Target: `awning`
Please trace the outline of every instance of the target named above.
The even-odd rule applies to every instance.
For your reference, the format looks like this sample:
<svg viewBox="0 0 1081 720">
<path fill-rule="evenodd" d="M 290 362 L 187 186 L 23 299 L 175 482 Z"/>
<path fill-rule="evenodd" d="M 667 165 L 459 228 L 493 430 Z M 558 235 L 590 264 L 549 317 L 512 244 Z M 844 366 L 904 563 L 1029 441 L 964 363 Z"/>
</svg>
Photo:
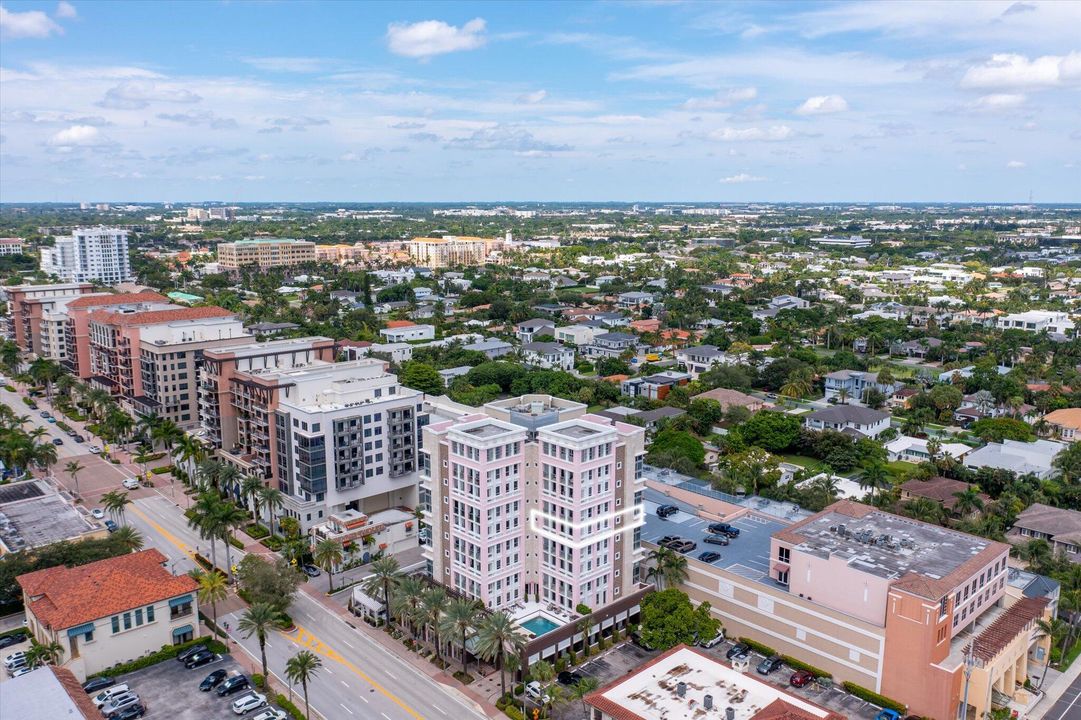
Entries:
<svg viewBox="0 0 1081 720">
<path fill-rule="evenodd" d="M 190 594 L 175 598 L 169 600 L 169 605 L 171 608 L 176 607 L 187 604 L 191 604 L 193 600 L 193 596 Z"/>
<path fill-rule="evenodd" d="M 183 626 L 173 629 L 172 634 L 173 638 L 180 637 L 187 634 L 194 634 L 193 626 L 190 624 L 188 624 Z"/>
<path fill-rule="evenodd" d="M 773 564 L 773 569 L 778 572 L 787 572 L 790 567 L 788 563 L 778 561 Z"/>
<path fill-rule="evenodd" d="M 70 628 L 66 631 L 69 638 L 86 634 L 93 631 L 95 629 L 95 625 L 93 622 L 89 622 L 82 625 Z"/>
</svg>

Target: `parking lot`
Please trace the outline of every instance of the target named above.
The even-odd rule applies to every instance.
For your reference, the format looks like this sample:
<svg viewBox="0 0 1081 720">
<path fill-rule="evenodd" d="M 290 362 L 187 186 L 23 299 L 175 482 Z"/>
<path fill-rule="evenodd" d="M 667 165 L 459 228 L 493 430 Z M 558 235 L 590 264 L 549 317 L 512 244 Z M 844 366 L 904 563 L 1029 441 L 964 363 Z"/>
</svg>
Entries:
<svg viewBox="0 0 1081 720">
<path fill-rule="evenodd" d="M 849 694 L 838 686 L 826 686 L 812 683 L 803 688 L 792 688 L 788 682 L 794 670 L 784 666 L 767 676 L 759 675 L 754 669 L 764 658 L 753 651 L 750 655 L 750 673 L 759 679 L 784 688 L 788 692 L 806 699 L 818 705 L 853 719 L 874 720 L 880 708 Z M 585 662 L 576 669 L 583 675 L 596 678 L 600 687 L 635 671 L 660 653 L 646 650 L 629 642 L 625 642 L 602 655 Z M 578 703 L 568 703 L 557 707 L 553 717 L 557 720 L 579 720 L 581 709 Z M 725 655 L 734 643 L 725 641 L 710 649 L 699 649 L 722 662 L 727 662 Z"/>
<path fill-rule="evenodd" d="M 117 683 L 127 683 L 131 690 L 139 696 L 147 711 L 144 717 L 149 720 L 224 720 L 237 718 L 230 707 L 233 701 L 250 692 L 243 690 L 226 697 L 219 697 L 214 691 L 206 692 L 199 691 L 199 684 L 209 673 L 220 668 L 228 671 L 230 675 L 242 673 L 242 669 L 228 654 L 216 661 L 196 669 L 186 670 L 182 663 L 171 659 L 141 670 L 117 677 Z M 252 711 L 245 716 L 255 715 L 258 711 Z"/>
</svg>

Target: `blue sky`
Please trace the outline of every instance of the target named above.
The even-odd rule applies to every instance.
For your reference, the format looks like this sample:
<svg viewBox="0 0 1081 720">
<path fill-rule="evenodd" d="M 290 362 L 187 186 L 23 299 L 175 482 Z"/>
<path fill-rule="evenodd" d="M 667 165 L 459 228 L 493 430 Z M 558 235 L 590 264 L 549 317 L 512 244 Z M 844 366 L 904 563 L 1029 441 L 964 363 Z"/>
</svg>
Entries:
<svg viewBox="0 0 1081 720">
<path fill-rule="evenodd" d="M 793 201 L 1026 201 L 1081 202 L 1081 3 L 999 0 L 956 2 L 740 3 L 649 2 L 547 3 L 87 2 L 0 2 L 0 201 L 386 201 L 590 200 Z"/>
</svg>

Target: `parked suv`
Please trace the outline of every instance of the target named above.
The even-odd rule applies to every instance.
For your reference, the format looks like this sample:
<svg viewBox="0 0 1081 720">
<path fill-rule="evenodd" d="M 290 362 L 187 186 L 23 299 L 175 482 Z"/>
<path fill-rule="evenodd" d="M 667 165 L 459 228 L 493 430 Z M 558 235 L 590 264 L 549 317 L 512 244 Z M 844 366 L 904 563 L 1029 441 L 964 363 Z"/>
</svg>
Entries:
<svg viewBox="0 0 1081 720">
<path fill-rule="evenodd" d="M 249 687 L 249 679 L 244 675 L 236 675 L 225 680 L 217 687 L 216 692 L 218 696 L 225 696 L 233 694 Z"/>
<path fill-rule="evenodd" d="M 656 511 L 657 517 L 666 518 L 678 512 L 678 507 L 670 504 L 659 505 Z"/>
<path fill-rule="evenodd" d="M 708 526 L 708 532 L 720 535 L 725 535 L 732 538 L 738 537 L 741 534 L 739 529 L 727 523 L 713 523 Z"/>
</svg>

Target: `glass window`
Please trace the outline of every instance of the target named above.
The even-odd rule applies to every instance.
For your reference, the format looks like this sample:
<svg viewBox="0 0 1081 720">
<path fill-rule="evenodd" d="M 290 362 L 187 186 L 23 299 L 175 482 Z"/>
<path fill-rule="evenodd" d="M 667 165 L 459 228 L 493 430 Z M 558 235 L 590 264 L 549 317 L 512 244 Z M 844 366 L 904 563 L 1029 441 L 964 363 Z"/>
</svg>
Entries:
<svg viewBox="0 0 1081 720">
<path fill-rule="evenodd" d="M 135 610 L 135 622 L 136 626 L 141 626 L 143 623 L 143 611 L 141 608 Z"/>
<path fill-rule="evenodd" d="M 147 606 L 146 611 L 146 618 L 148 623 L 154 622 L 155 618 L 154 613 L 155 611 L 154 606 Z"/>
<path fill-rule="evenodd" d="M 112 616 L 111 621 L 112 631 L 114 634 L 119 632 L 120 630 L 119 620 L 119 616 Z"/>
<path fill-rule="evenodd" d="M 123 624 L 125 630 L 130 629 L 132 626 L 131 617 L 131 613 L 123 613 Z"/>
</svg>

